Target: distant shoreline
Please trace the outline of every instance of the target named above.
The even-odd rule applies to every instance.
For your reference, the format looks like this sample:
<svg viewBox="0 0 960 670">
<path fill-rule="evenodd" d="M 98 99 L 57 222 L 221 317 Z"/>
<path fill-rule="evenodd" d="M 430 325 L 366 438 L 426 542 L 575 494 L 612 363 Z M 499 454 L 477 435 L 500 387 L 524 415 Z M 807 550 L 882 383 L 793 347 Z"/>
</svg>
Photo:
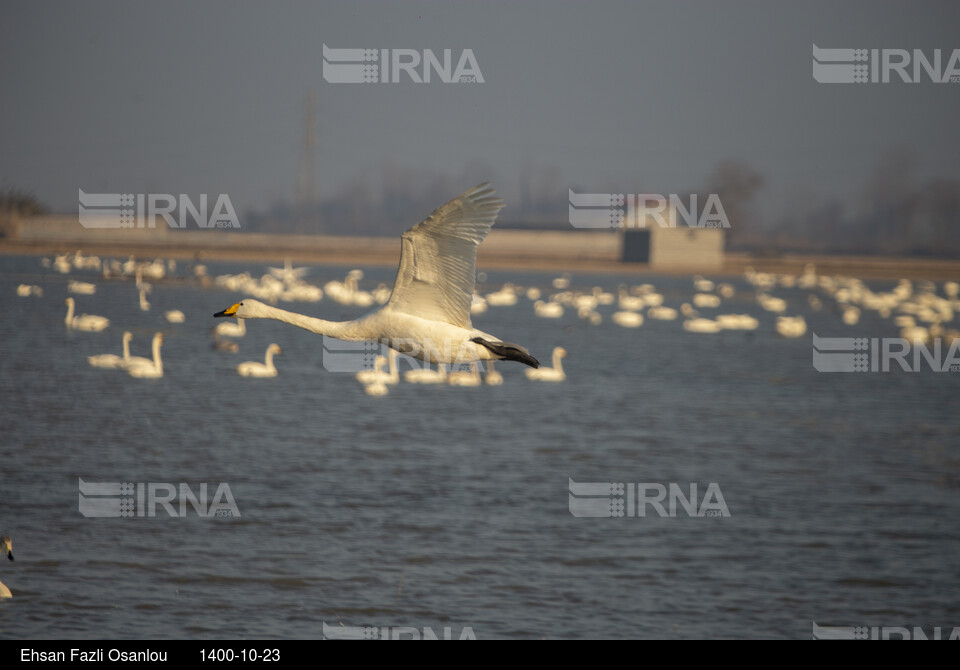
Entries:
<svg viewBox="0 0 960 670">
<path fill-rule="evenodd" d="M 960 280 L 960 260 L 859 256 L 838 256 L 787 254 L 775 257 L 758 257 L 743 253 L 726 253 L 721 267 L 653 267 L 648 264 L 623 262 L 610 254 L 587 254 L 578 258 L 567 255 L 551 256 L 547 249 L 537 254 L 512 254 L 500 248 L 486 251 L 482 245 L 478 252 L 478 270 L 519 270 L 600 274 L 738 276 L 750 267 L 759 272 L 798 275 L 811 263 L 819 275 L 841 275 L 867 279 Z M 81 248 L 84 254 L 115 257 L 170 258 L 179 260 L 280 263 L 287 259 L 300 264 L 396 267 L 399 260 L 399 239 L 371 238 L 365 242 L 357 242 L 363 238 L 325 237 L 323 246 L 304 246 L 301 236 L 269 235 L 269 244 L 264 244 L 264 236 L 259 234 L 255 244 L 205 245 L 199 247 L 170 240 L 143 240 L 120 243 L 102 240 L 0 238 L 0 255 L 47 255 L 72 253 Z"/>
</svg>

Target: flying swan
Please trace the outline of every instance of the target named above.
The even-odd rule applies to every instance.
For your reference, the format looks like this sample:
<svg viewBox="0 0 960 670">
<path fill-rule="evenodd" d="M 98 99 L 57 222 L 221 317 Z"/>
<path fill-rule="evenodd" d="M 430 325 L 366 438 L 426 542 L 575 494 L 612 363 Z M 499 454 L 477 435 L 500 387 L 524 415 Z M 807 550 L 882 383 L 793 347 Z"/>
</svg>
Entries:
<svg viewBox="0 0 960 670">
<path fill-rule="evenodd" d="M 537 369 L 540 363 L 522 346 L 505 342 L 494 336 L 473 328 L 470 319 L 470 307 L 474 291 L 477 248 L 489 232 L 503 203 L 489 184 L 485 183 L 471 189 L 437 209 L 425 219 L 402 235 L 400 263 L 394 287 L 388 302 L 352 322 L 331 322 L 272 307 L 253 299 L 245 299 L 213 316 L 243 319 L 266 318 L 282 321 L 318 334 L 346 341 L 377 341 L 412 357 L 432 363 L 457 363 L 481 360 L 515 360 Z"/>
</svg>

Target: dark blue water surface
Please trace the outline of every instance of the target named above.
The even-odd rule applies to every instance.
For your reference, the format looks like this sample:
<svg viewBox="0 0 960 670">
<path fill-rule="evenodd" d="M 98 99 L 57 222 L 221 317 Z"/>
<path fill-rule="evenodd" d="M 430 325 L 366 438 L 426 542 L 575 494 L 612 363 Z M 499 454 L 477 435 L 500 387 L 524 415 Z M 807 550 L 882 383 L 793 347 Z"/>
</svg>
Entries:
<svg viewBox="0 0 960 670">
<path fill-rule="evenodd" d="M 567 380 L 554 385 L 527 380 L 519 363 L 500 363 L 504 385 L 468 388 L 398 384 L 385 397 L 369 397 L 351 375 L 324 369 L 322 337 L 279 322 L 251 321 L 235 355 L 211 349 L 212 314 L 245 296 L 197 283 L 189 263 L 152 287 L 150 311 L 141 311 L 133 279 L 103 279 L 93 272 L 57 273 L 33 257 L 1 257 L 0 262 L 0 453 L 2 459 L 0 531 L 12 536 L 16 561 L 0 564 L 0 577 L 15 597 L 0 603 L 2 638 L 319 638 L 326 626 L 409 627 L 486 638 L 810 638 L 812 625 L 960 627 L 960 372 L 818 373 L 811 364 L 812 335 L 891 338 L 900 332 L 891 321 L 866 310 L 857 326 L 845 326 L 831 300 L 812 312 L 804 289 L 773 289 L 810 326 L 804 338 L 784 339 L 774 332 L 775 315 L 758 307 L 753 287 L 740 277 L 728 278 L 738 293 L 704 315 L 750 312 L 761 321 L 756 332 L 688 333 L 678 321 L 647 320 L 639 329 L 623 329 L 609 319 L 616 306 L 599 306 L 604 323 L 592 325 L 570 310 L 559 320 L 536 318 L 529 298 L 473 317 L 476 327 L 527 347 L 547 365 L 554 347 L 565 347 Z M 729 515 L 693 517 L 680 506 L 675 514 L 592 518 L 573 516 L 569 504 L 569 481 L 696 485 L 700 499 L 713 482 Z M 196 494 L 226 484 L 239 516 L 202 516 L 189 504 L 182 516 L 157 505 L 152 516 L 94 518 L 81 514 L 79 481 L 183 485 Z M 149 356 L 152 334 L 163 331 L 164 378 L 149 380 L 88 366 L 87 355 L 120 352 L 122 331 L 133 332 L 133 355 Z M 693 297 L 692 277 L 573 276 L 574 290 L 652 283 L 673 308 Z M 112 325 L 101 333 L 68 331 L 64 324 L 68 280 L 96 282 L 96 295 L 77 295 L 78 311 L 108 316 Z M 234 370 L 240 361 L 261 359 L 271 341 L 282 346 L 276 379 L 243 379 Z M 489 271 L 483 292 L 509 282 L 551 293 L 552 274 Z M 279 304 L 285 308 L 333 320 L 352 318 L 367 310 L 324 302 Z M 267 271 L 263 264 L 210 264 L 210 275 Z M 306 279 L 320 286 L 351 268 L 314 267 Z M 392 281 L 394 269 L 368 268 L 361 288 Z M 17 297 L 20 283 L 42 285 L 43 298 Z M 182 309 L 186 322 L 171 325 L 162 314 Z M 868 282 L 876 290 L 889 290 L 896 282 Z"/>
</svg>

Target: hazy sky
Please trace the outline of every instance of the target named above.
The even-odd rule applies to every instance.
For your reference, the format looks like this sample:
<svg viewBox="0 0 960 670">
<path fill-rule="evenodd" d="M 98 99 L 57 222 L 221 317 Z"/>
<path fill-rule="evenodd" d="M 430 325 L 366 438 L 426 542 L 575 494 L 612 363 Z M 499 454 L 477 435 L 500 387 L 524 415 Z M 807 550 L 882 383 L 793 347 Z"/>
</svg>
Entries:
<svg viewBox="0 0 960 670">
<path fill-rule="evenodd" d="M 560 183 L 576 190 L 672 193 L 700 187 L 719 160 L 746 160 L 765 176 L 764 205 L 775 213 L 799 197 L 837 196 L 854 199 L 882 153 L 898 146 L 914 153 L 918 176 L 960 177 L 960 84 L 818 84 L 812 77 L 811 47 L 943 50 L 944 63 L 960 42 L 960 3 L 880 2 L 342 2 L 5 2 L 0 29 L 0 187 L 30 190 L 58 211 L 76 211 L 77 192 L 228 193 L 238 213 L 295 196 L 302 138 L 305 94 L 312 91 L 317 101 L 316 189 L 321 197 L 358 178 L 378 183 L 384 165 L 422 175 L 457 175 L 479 163 L 509 203 L 519 197 L 523 174 L 553 169 Z M 335 48 L 416 49 L 474 51 L 484 84 L 330 84 L 322 79 L 322 44 Z"/>
</svg>

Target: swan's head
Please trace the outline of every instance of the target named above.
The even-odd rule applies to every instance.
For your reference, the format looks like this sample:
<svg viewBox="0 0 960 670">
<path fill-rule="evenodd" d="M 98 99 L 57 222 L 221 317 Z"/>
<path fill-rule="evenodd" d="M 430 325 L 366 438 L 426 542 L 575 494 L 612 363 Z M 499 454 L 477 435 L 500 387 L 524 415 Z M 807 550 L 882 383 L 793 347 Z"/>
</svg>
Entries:
<svg viewBox="0 0 960 670">
<path fill-rule="evenodd" d="M 281 354 L 282 352 L 281 348 L 276 344 L 270 344 L 267 350 L 268 352 L 272 352 L 274 354 Z"/>
<path fill-rule="evenodd" d="M 215 317 L 256 318 L 262 315 L 262 309 L 266 305 L 256 300 L 248 298 L 224 310 L 213 315 Z"/>
<path fill-rule="evenodd" d="M 8 535 L 4 535 L 0 540 L 0 547 L 9 560 L 13 561 L 14 559 L 12 551 L 12 543 L 11 539 Z"/>
</svg>

